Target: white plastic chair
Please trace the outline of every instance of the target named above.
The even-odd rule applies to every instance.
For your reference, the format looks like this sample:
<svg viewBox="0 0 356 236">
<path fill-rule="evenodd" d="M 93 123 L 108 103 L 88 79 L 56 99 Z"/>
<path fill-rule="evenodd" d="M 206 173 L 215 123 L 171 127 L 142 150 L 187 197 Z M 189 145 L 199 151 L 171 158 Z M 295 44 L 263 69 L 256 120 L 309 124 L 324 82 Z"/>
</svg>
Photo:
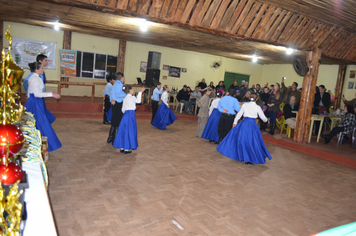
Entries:
<svg viewBox="0 0 356 236">
<path fill-rule="evenodd" d="M 175 111 L 176 113 L 179 105 L 180 105 L 180 112 L 181 114 L 184 106 L 184 103 L 178 102 L 178 105 L 177 103 Z"/>
</svg>

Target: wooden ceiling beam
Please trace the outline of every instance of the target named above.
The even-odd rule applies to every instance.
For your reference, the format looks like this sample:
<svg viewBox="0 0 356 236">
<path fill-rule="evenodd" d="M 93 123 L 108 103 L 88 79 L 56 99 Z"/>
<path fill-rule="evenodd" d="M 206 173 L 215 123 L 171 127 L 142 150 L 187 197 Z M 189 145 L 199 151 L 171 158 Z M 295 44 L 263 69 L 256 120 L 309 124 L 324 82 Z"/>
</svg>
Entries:
<svg viewBox="0 0 356 236">
<path fill-rule="evenodd" d="M 248 28 L 254 26 L 250 26 L 251 24 L 251 23 L 255 17 L 258 10 L 259 11 L 261 9 L 262 3 L 256 2 L 255 3 L 252 7 L 250 11 L 243 21 L 240 27 L 237 32 L 238 35 L 244 35 Z M 257 15 L 258 17 L 258 14 Z"/>
<path fill-rule="evenodd" d="M 187 4 L 188 0 L 180 0 L 179 4 L 173 19 L 175 19 L 173 20 L 179 22 L 182 17 L 184 10 Z"/>
<path fill-rule="evenodd" d="M 201 24 L 202 27 L 206 27 L 209 28 L 218 9 L 222 1 L 223 0 L 213 0 L 213 1 L 204 17 Z"/>
<path fill-rule="evenodd" d="M 213 20 L 210 26 L 210 28 L 215 29 L 217 29 L 220 24 L 221 21 L 225 13 L 228 6 L 231 2 L 231 0 L 223 0 Z"/>
<path fill-rule="evenodd" d="M 263 40 L 264 40 L 264 38 L 266 34 L 269 30 L 278 16 L 281 14 L 282 10 L 281 8 L 277 8 L 273 13 L 271 17 L 268 19 L 259 36 L 258 39 Z"/>
<path fill-rule="evenodd" d="M 164 2 L 161 10 L 160 17 L 160 18 L 165 19 L 167 18 L 168 14 L 169 7 L 171 3 L 172 0 L 164 0 Z"/>
<path fill-rule="evenodd" d="M 245 6 L 244 7 L 242 11 L 237 20 L 233 26 L 230 31 L 231 34 L 236 34 L 237 31 L 240 27 L 242 23 L 245 19 L 250 11 L 253 5 L 255 4 L 254 1 L 250 0 L 249 0 Z"/>
<path fill-rule="evenodd" d="M 275 42 L 276 42 L 279 37 L 281 34 L 287 23 L 291 18 L 293 14 L 290 12 L 288 12 L 285 17 L 284 17 L 282 21 L 278 26 L 269 40 Z"/>
<path fill-rule="evenodd" d="M 152 5 L 149 12 L 149 16 L 154 17 L 159 17 L 160 15 L 161 10 L 163 5 L 164 5 L 164 0 L 153 0 Z"/>
<path fill-rule="evenodd" d="M 235 8 L 236 9 L 239 2 L 239 0 L 233 0 L 229 7 L 227 9 L 217 29 L 221 30 L 225 30 L 225 27 L 226 29 L 228 23 L 230 22 L 234 12 L 235 12 Z"/>
<path fill-rule="evenodd" d="M 206 0 L 203 2 L 202 0 L 202 7 L 198 9 L 198 7 L 194 13 L 193 12 L 193 17 L 195 13 L 197 15 L 191 19 L 190 25 L 195 26 L 201 26 L 201 22 L 210 5 L 212 1 L 213 0 Z M 194 22 L 193 20 L 194 18 Z"/>
<path fill-rule="evenodd" d="M 277 43 L 280 43 L 285 41 L 286 39 L 286 37 L 290 36 L 290 31 L 291 29 L 298 19 L 299 15 L 295 14 L 292 14 L 292 16 L 288 22 L 288 23 L 284 29 L 282 29 L 282 31 L 277 40 Z"/>
<path fill-rule="evenodd" d="M 264 40 L 270 41 L 274 41 L 269 38 L 276 32 L 276 31 L 278 27 L 281 23 L 284 18 L 287 18 L 286 13 L 288 13 L 284 10 L 283 9 L 277 18 L 272 25 L 271 28 L 267 31 L 266 32 L 265 37 L 264 35 Z"/>
<path fill-rule="evenodd" d="M 259 38 L 265 26 L 275 10 L 276 10 L 276 7 L 272 6 L 269 6 L 261 21 L 259 23 L 257 27 L 253 33 L 252 36 L 252 38 Z"/>
<path fill-rule="evenodd" d="M 132 12 L 136 12 L 137 10 L 137 6 L 138 0 L 130 0 L 128 3 L 127 10 Z"/>
<path fill-rule="evenodd" d="M 189 0 L 180 19 L 179 20 L 180 23 L 187 23 L 188 19 L 191 14 L 193 9 L 196 4 L 197 0 Z"/>
<path fill-rule="evenodd" d="M 304 48 L 304 46 L 310 37 L 312 37 L 312 36 L 316 30 L 317 26 L 318 27 L 315 21 L 313 20 L 311 20 L 309 25 L 308 27 L 304 27 L 306 28 L 304 32 L 302 34 L 301 32 L 301 37 L 299 39 L 296 44 L 298 47 L 299 48 Z"/>
<path fill-rule="evenodd" d="M 285 43 L 288 45 L 292 45 L 294 48 L 296 45 L 292 43 L 297 41 L 296 40 L 299 36 L 299 34 L 300 32 L 308 21 L 308 18 L 304 17 L 300 23 L 300 24 L 296 26 L 295 30 L 291 32 L 291 36 L 289 38 Z"/>
<path fill-rule="evenodd" d="M 310 48 L 311 50 L 311 46 L 315 44 L 320 37 L 325 33 L 324 30 L 326 26 L 326 24 L 321 24 L 315 32 L 308 40 L 304 46 L 306 48 Z"/>
<path fill-rule="evenodd" d="M 226 32 L 230 33 L 233 26 L 234 26 L 236 21 L 240 15 L 246 4 L 247 0 L 240 0 L 237 5 L 234 12 L 231 16 L 231 17 L 226 25 L 226 26 L 223 30 Z"/>
<path fill-rule="evenodd" d="M 263 4 L 255 18 L 253 20 L 251 24 L 248 28 L 245 34 L 243 35 L 247 37 L 251 37 L 251 36 L 256 29 L 257 26 L 260 21 L 261 21 L 263 14 L 265 14 L 266 10 L 268 6 L 267 4 Z"/>
</svg>

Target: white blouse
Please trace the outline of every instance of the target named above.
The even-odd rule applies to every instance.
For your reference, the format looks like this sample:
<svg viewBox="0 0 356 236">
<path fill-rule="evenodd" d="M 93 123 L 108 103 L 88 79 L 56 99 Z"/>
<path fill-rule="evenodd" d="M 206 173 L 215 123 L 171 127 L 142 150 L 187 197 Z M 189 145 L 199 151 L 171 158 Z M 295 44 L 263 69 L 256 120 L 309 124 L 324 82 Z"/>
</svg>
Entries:
<svg viewBox="0 0 356 236">
<path fill-rule="evenodd" d="M 209 117 L 215 108 L 216 110 L 218 106 L 218 104 L 221 98 L 217 98 L 213 100 L 210 107 L 209 112 Z"/>
<path fill-rule="evenodd" d="M 33 73 L 29 79 L 28 82 L 28 92 L 27 97 L 28 95 L 28 98 L 31 93 L 34 94 L 35 97 L 51 97 L 53 96 L 52 92 L 43 92 L 44 85 L 43 81 L 39 76 L 38 74 L 34 73 Z"/>
<path fill-rule="evenodd" d="M 238 121 L 242 116 L 251 118 L 255 118 L 260 117 L 265 123 L 267 120 L 267 119 L 262 110 L 260 106 L 259 106 L 254 102 L 247 102 L 242 105 L 242 107 L 235 117 L 234 124 L 237 124 Z"/>
<path fill-rule="evenodd" d="M 168 98 L 169 96 L 167 91 L 164 91 L 162 95 L 161 94 L 161 99 L 164 104 L 168 105 Z"/>
<path fill-rule="evenodd" d="M 143 92 L 139 92 L 137 95 L 137 97 L 130 95 L 132 94 L 126 94 L 128 95 L 124 98 L 122 107 L 122 111 L 124 114 L 126 110 L 136 110 L 136 103 L 141 103 L 142 93 Z"/>
</svg>

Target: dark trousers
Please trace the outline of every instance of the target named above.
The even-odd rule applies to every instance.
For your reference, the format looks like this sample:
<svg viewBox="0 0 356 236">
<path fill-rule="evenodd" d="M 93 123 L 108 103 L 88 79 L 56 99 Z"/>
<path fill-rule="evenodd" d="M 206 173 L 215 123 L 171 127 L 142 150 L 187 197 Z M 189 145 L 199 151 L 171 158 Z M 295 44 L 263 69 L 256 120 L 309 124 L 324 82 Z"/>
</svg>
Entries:
<svg viewBox="0 0 356 236">
<path fill-rule="evenodd" d="M 273 112 L 271 111 L 269 112 L 270 120 L 271 125 L 272 123 L 276 123 L 276 117 L 278 113 L 279 112 Z"/>
<path fill-rule="evenodd" d="M 152 117 L 151 122 L 152 122 L 158 110 L 159 105 L 158 107 L 158 101 L 152 101 Z"/>
<path fill-rule="evenodd" d="M 112 122 L 111 120 L 112 126 L 117 127 L 119 127 L 123 114 L 121 108 L 122 110 L 122 103 L 123 105 L 122 101 L 121 103 L 116 102 L 115 105 L 112 106 Z"/>
<path fill-rule="evenodd" d="M 331 131 L 327 137 L 329 140 L 330 140 L 339 133 L 344 131 L 344 127 L 334 127 Z"/>
<path fill-rule="evenodd" d="M 107 121 L 107 115 L 106 117 L 108 110 L 109 112 L 109 110 L 111 106 L 111 104 L 110 97 L 106 95 L 104 101 L 104 121 Z"/>
<path fill-rule="evenodd" d="M 233 123 L 235 118 L 235 115 L 231 115 L 223 113 L 222 113 L 219 121 L 218 130 L 219 141 L 223 140 L 225 137 L 229 132 L 232 128 Z"/>
</svg>

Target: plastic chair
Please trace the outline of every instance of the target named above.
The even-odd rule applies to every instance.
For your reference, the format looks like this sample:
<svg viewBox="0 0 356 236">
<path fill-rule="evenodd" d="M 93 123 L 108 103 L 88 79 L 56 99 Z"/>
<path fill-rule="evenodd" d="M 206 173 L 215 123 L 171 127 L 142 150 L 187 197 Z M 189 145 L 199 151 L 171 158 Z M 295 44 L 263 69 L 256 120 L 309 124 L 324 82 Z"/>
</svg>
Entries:
<svg viewBox="0 0 356 236">
<path fill-rule="evenodd" d="M 180 109 L 180 113 L 182 113 L 182 110 L 184 106 L 184 103 L 178 102 L 178 105 L 177 103 L 175 111 L 176 113 L 179 106 L 180 105 L 181 106 Z"/>
<path fill-rule="evenodd" d="M 337 142 L 337 147 L 341 144 L 344 137 L 344 136 L 348 134 L 349 133 L 344 132 L 340 132 L 339 135 Z"/>
<path fill-rule="evenodd" d="M 280 133 L 281 135 L 284 129 L 286 130 L 286 134 L 289 139 L 291 135 L 291 129 L 285 121 L 284 116 L 283 117 L 282 115 L 283 119 L 281 119 L 281 131 Z"/>
</svg>

